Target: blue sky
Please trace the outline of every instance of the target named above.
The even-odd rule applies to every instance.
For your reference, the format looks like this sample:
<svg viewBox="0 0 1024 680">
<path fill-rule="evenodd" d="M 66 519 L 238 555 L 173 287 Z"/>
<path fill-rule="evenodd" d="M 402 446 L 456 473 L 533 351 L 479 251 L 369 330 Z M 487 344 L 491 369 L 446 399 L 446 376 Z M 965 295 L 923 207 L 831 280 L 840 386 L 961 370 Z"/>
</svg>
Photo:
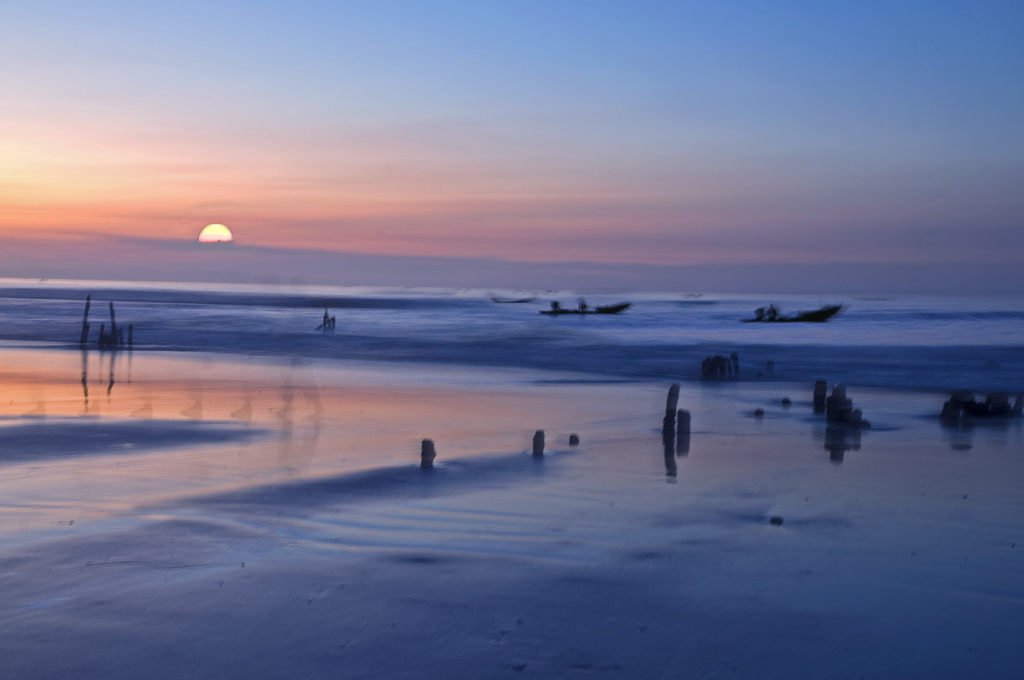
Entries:
<svg viewBox="0 0 1024 680">
<path fill-rule="evenodd" d="M 1024 247 L 1024 46 L 1024 2 L 558 2 L 192 3 L 0 2 L 0 146 L 0 239 L 129 236 L 153 239 L 155 259 L 163 239 L 192 239 L 207 222 L 225 222 L 250 246 L 392 255 L 487 257 L 532 262 L 570 259 L 622 264 L 777 264 L 827 261 L 1020 264 Z"/>
</svg>

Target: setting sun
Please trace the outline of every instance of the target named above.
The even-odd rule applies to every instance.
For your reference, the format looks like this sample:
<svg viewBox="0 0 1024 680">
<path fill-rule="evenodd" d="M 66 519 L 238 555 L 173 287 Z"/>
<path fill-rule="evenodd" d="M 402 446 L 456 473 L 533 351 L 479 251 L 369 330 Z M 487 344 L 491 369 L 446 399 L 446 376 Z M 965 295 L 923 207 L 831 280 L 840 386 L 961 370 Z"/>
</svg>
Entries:
<svg viewBox="0 0 1024 680">
<path fill-rule="evenodd" d="M 198 240 L 201 243 L 232 242 L 233 238 L 232 232 L 223 224 L 215 223 L 210 224 L 203 228 L 199 235 Z"/>
</svg>

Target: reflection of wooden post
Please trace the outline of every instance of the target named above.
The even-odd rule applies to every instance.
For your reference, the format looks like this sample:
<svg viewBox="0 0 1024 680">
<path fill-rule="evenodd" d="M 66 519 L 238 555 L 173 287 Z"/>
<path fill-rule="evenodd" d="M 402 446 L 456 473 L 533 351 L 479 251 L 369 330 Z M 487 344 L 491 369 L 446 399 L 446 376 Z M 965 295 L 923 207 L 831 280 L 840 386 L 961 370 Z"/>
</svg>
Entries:
<svg viewBox="0 0 1024 680">
<path fill-rule="evenodd" d="M 688 455 L 690 447 L 690 432 L 680 432 L 677 437 L 676 446 L 676 454 L 681 457 Z"/>
<path fill-rule="evenodd" d="M 80 345 L 84 346 L 87 342 L 89 327 L 88 318 L 91 302 L 91 295 L 87 295 L 86 305 L 83 317 L 83 323 L 80 338 Z"/>
<path fill-rule="evenodd" d="M 82 357 L 82 364 L 81 382 L 83 390 L 84 402 L 86 409 L 88 408 L 88 385 L 87 376 L 88 352 L 83 349 L 81 353 Z"/>
<path fill-rule="evenodd" d="M 678 474 L 677 465 L 674 457 L 670 448 L 666 448 L 664 458 L 666 470 L 666 476 L 669 482 L 674 482 Z"/>
<path fill-rule="evenodd" d="M 537 430 L 533 438 L 533 456 L 540 457 L 544 455 L 545 435 L 543 430 Z"/>
</svg>

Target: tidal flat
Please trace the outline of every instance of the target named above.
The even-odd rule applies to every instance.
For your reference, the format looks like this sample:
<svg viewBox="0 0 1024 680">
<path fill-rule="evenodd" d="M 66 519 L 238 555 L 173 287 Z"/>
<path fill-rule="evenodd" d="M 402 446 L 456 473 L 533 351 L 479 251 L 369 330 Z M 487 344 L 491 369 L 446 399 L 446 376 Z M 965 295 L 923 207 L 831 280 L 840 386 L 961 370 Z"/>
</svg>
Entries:
<svg viewBox="0 0 1024 680">
<path fill-rule="evenodd" d="M 940 425 L 936 394 L 850 388 L 871 429 L 836 432 L 811 410 L 811 385 L 796 383 L 683 383 L 678 404 L 693 416 L 690 436 L 667 453 L 660 433 L 668 383 L 597 379 L 583 374 L 329 360 L 289 360 L 193 353 L 71 351 L 7 347 L 0 369 L 0 671 L 11 677 L 346 677 L 361 678 L 441 677 L 896 678 L 1019 677 L 1024 661 L 1018 642 L 1024 630 L 1024 435 L 1020 421 L 955 428 Z M 418 467 L 421 439 L 432 438 L 439 454 L 432 471 Z M 531 439 L 538 428 L 546 432 L 545 456 L 531 456 Z"/>
</svg>

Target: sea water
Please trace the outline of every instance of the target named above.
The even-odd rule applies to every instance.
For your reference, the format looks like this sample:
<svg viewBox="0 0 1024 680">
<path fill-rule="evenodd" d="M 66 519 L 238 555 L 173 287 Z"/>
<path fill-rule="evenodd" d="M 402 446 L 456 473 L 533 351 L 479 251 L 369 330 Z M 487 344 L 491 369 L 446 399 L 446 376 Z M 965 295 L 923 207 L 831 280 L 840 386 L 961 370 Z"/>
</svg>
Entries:
<svg viewBox="0 0 1024 680">
<path fill-rule="evenodd" d="M 95 348 L 102 323 L 109 329 L 109 302 L 114 302 L 117 326 L 133 339 L 133 351 L 180 351 L 558 370 L 612 380 L 699 380 L 704 357 L 738 354 L 741 381 L 811 382 L 818 379 L 870 387 L 943 391 L 966 388 L 980 392 L 1024 390 L 1024 300 L 1015 298 L 871 297 L 804 295 L 725 295 L 690 293 L 637 293 L 589 296 L 585 292 L 194 284 L 1 280 L 0 285 L 0 340 L 13 345 L 78 347 L 86 296 L 91 296 L 89 348 Z M 824 323 L 742 323 L 758 308 L 773 304 L 786 316 L 836 303 L 845 305 L 840 314 Z M 633 306 L 616 315 L 542 315 L 553 301 L 574 309 L 583 296 L 590 307 L 629 301 Z M 333 331 L 318 330 L 325 312 L 337 320 Z M 534 299 L 519 303 L 495 303 L 492 299 Z"/>
</svg>

